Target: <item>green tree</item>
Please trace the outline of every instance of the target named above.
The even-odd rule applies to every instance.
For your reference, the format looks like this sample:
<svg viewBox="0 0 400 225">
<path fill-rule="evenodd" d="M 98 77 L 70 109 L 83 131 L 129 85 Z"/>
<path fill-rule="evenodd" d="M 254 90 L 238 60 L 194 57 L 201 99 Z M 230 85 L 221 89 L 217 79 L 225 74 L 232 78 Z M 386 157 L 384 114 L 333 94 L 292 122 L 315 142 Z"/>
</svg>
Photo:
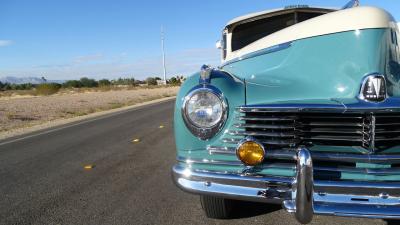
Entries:
<svg viewBox="0 0 400 225">
<path fill-rule="evenodd" d="M 63 85 L 63 87 L 68 88 L 80 88 L 84 85 L 82 85 L 81 81 L 77 80 L 70 80 L 66 81 Z"/>
<path fill-rule="evenodd" d="M 146 80 L 146 83 L 149 85 L 157 85 L 157 81 L 156 78 L 152 77 L 148 77 Z"/>
<path fill-rule="evenodd" d="M 171 77 L 168 81 L 169 84 L 174 85 L 180 85 L 181 83 L 180 79 L 178 78 L 180 77 Z"/>
<path fill-rule="evenodd" d="M 98 86 L 98 82 L 96 80 L 87 78 L 88 77 L 84 77 L 80 79 L 80 83 L 81 82 L 83 87 L 87 87 L 91 88 L 92 87 L 96 87 Z"/>
<path fill-rule="evenodd" d="M 133 86 L 136 85 L 136 80 L 133 78 L 118 78 L 117 80 L 113 80 L 112 83 L 114 85 L 129 85 Z"/>
<path fill-rule="evenodd" d="M 5 90 L 11 90 L 12 89 L 10 83 L 4 83 L 3 88 L 3 90 L 7 91 Z"/>
<path fill-rule="evenodd" d="M 111 82 L 107 79 L 102 79 L 98 81 L 98 85 L 101 86 L 110 86 L 111 84 Z"/>
</svg>

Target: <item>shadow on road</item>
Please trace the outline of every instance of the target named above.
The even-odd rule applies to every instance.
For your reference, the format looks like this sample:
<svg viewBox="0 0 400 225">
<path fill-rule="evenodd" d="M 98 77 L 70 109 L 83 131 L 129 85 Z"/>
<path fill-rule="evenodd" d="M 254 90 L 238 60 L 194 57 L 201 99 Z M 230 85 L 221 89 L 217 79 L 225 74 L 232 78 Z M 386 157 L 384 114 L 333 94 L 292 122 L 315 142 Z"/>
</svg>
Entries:
<svg viewBox="0 0 400 225">
<path fill-rule="evenodd" d="M 385 224 L 390 225 L 399 225 L 400 224 L 400 220 L 394 220 L 396 219 L 391 220 L 389 219 L 384 221 L 387 223 Z"/>
<path fill-rule="evenodd" d="M 261 215 L 270 213 L 282 209 L 280 205 L 269 204 L 252 202 L 235 201 L 233 210 L 232 215 L 233 213 L 233 219 L 247 218 Z"/>
</svg>

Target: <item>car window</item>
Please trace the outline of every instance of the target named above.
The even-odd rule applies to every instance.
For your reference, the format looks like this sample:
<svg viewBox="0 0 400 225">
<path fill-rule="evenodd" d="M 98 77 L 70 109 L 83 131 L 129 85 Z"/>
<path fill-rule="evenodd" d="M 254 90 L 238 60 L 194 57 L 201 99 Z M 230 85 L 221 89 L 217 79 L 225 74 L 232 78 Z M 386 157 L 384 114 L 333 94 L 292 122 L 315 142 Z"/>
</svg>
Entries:
<svg viewBox="0 0 400 225">
<path fill-rule="evenodd" d="M 232 51 L 238 50 L 250 44 L 271 34 L 300 22 L 310 19 L 323 14 L 324 13 L 308 12 L 298 12 L 280 15 L 279 15 L 241 24 L 235 27 L 232 32 L 232 40 L 231 45 Z"/>
</svg>

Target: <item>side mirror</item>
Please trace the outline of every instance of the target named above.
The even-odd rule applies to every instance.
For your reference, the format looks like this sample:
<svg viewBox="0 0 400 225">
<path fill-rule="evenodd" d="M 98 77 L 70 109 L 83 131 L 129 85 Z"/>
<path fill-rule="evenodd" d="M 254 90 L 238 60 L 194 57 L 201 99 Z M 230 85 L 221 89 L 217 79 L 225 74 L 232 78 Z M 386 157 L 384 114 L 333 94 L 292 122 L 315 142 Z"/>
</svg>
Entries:
<svg viewBox="0 0 400 225">
<path fill-rule="evenodd" d="M 221 40 L 218 40 L 215 45 L 217 49 L 222 49 L 223 48 L 223 44 Z"/>
</svg>

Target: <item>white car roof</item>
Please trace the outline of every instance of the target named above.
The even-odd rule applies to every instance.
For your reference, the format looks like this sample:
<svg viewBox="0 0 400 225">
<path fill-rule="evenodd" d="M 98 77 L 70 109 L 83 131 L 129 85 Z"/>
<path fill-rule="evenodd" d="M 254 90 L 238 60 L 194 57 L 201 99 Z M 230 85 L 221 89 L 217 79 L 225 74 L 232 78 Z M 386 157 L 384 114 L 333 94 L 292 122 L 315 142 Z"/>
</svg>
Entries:
<svg viewBox="0 0 400 225">
<path fill-rule="evenodd" d="M 229 21 L 226 25 L 227 26 L 229 26 L 236 23 L 253 18 L 264 15 L 269 14 L 276 12 L 280 12 L 290 11 L 296 9 L 303 9 L 307 10 L 308 9 L 312 10 L 313 9 L 330 10 L 335 11 L 333 10 L 338 10 L 337 8 L 323 7 L 311 7 L 307 6 L 291 7 L 290 6 L 288 7 L 261 11 L 252 13 L 237 17 Z"/>
</svg>

